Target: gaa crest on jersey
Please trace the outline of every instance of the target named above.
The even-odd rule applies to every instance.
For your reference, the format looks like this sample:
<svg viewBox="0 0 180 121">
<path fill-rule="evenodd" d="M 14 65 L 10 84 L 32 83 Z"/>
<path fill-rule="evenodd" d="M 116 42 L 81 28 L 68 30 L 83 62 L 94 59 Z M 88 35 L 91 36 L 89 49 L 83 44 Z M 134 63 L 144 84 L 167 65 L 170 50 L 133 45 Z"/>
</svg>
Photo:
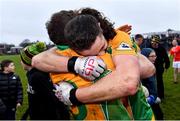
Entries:
<svg viewBox="0 0 180 121">
<path fill-rule="evenodd" d="M 132 50 L 132 49 L 128 43 L 123 42 L 121 43 L 120 44 L 116 49 L 119 50 Z"/>
</svg>

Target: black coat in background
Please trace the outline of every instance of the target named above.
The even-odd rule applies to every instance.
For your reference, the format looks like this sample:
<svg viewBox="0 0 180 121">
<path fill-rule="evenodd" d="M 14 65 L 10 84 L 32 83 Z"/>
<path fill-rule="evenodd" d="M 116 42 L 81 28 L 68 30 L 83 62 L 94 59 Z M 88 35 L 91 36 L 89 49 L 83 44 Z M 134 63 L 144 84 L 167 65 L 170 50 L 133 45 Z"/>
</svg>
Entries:
<svg viewBox="0 0 180 121">
<path fill-rule="evenodd" d="M 0 72 L 0 101 L 1 105 L 0 103 L 1 108 L 0 106 L 1 111 L 0 112 L 3 113 L 4 111 L 4 115 L 3 118 L 1 114 L 0 119 L 14 119 L 16 107 L 17 103 L 21 103 L 22 105 L 23 99 L 23 91 L 21 82 L 19 76 L 15 75 L 14 73 L 10 73 L 6 74 L 7 73 Z M 12 117 L 9 117 L 9 115 L 6 113 L 12 112 L 12 109 L 14 113 Z M 7 114 L 7 116 L 5 115 Z"/>
<path fill-rule="evenodd" d="M 52 90 L 53 90 L 53 86 L 50 80 L 49 74 L 38 70 L 36 69 L 31 69 L 28 73 L 27 71 L 28 83 L 28 95 L 29 107 L 30 119 L 36 120 L 40 119 L 41 120 L 53 120 L 62 119 L 66 120 L 69 119 L 69 113 L 66 106 L 56 98 Z"/>
<path fill-rule="evenodd" d="M 162 100 L 164 97 L 164 90 L 163 75 L 164 69 L 168 69 L 170 66 L 170 62 L 167 52 L 164 47 L 163 48 L 160 44 L 158 47 L 159 48 L 154 48 L 151 46 L 152 49 L 154 49 L 157 56 L 155 63 L 156 70 L 157 86 L 158 98 L 159 96 Z"/>
<path fill-rule="evenodd" d="M 4 117 L 6 109 L 6 107 L 2 100 L 1 99 L 0 97 L 0 120 L 5 119 Z"/>
</svg>

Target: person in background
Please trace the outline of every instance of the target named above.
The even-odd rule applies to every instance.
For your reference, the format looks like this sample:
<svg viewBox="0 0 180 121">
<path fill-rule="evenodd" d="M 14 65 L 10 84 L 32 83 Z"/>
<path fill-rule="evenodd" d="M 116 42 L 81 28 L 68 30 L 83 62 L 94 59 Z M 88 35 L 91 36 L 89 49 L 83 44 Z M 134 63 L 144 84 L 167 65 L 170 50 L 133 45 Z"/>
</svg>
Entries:
<svg viewBox="0 0 180 121">
<path fill-rule="evenodd" d="M 27 71 L 28 85 L 27 91 L 28 93 L 29 111 L 29 115 L 31 120 L 55 120 L 59 119 L 64 120 L 68 120 L 69 118 L 69 114 L 67 110 L 65 105 L 56 98 L 53 91 L 53 85 L 51 81 L 48 73 L 43 72 L 31 67 L 31 60 L 33 56 L 38 54 L 46 49 L 46 47 L 45 43 L 41 42 L 37 42 L 37 43 L 30 45 L 21 50 L 20 55 L 21 59 L 21 63 L 25 71 L 26 70 Z"/>
<path fill-rule="evenodd" d="M 140 47 L 143 42 L 143 36 L 140 34 L 136 34 L 135 37 L 135 42 L 137 49 L 136 47 L 138 53 L 139 52 L 141 51 Z"/>
<path fill-rule="evenodd" d="M 159 120 L 163 120 L 163 113 L 161 109 L 159 104 L 160 102 L 158 97 L 157 96 L 157 85 L 156 76 L 154 73 L 154 75 L 148 78 L 142 80 L 142 82 L 143 86 L 144 86 L 148 89 L 149 95 L 146 97 L 147 101 L 151 106 L 155 116 L 155 119 Z M 157 56 L 156 55 L 155 51 L 153 49 L 149 48 L 144 48 L 141 50 L 141 54 L 143 54 L 145 56 L 154 64 Z"/>
<path fill-rule="evenodd" d="M 0 115 L 1 116 L 0 119 L 3 120 L 15 120 L 16 109 L 22 105 L 23 101 L 23 90 L 22 86 L 21 81 L 18 75 L 14 74 L 15 70 L 15 66 L 13 61 L 9 60 L 3 60 L 1 63 L 0 80 L 0 96 L 1 108 L 5 110 L 3 111 L 2 109 L 3 115 Z"/>
<path fill-rule="evenodd" d="M 174 74 L 174 78 L 173 82 L 176 84 L 179 82 L 177 80 L 178 76 L 177 76 L 179 72 L 180 74 L 180 41 L 179 43 L 177 39 L 174 39 L 172 42 L 173 47 L 171 48 L 170 53 L 173 57 L 173 64 L 174 72 L 173 76 Z"/>
<path fill-rule="evenodd" d="M 163 77 L 164 69 L 168 69 L 170 66 L 170 61 L 167 53 L 164 47 L 163 47 L 159 44 L 160 42 L 160 37 L 157 35 L 153 35 L 155 36 L 152 36 L 151 40 L 151 44 L 150 48 L 154 49 L 157 57 L 155 61 L 156 73 L 157 82 L 157 86 L 158 98 L 159 96 L 162 100 L 164 97 L 164 88 Z"/>
</svg>

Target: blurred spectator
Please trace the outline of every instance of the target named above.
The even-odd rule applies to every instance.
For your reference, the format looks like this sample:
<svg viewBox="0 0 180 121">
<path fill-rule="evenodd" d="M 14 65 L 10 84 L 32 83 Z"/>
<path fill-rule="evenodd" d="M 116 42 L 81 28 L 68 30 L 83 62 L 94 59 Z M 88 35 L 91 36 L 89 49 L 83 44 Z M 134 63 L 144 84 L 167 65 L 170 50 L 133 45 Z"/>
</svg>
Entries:
<svg viewBox="0 0 180 121">
<path fill-rule="evenodd" d="M 154 73 L 154 75 L 146 79 L 143 79 L 142 82 L 143 86 L 144 86 L 148 89 L 149 93 L 149 96 L 146 97 L 147 101 L 151 106 L 155 116 L 155 119 L 159 120 L 163 120 L 163 113 L 160 107 L 159 102 L 160 102 L 158 97 L 157 96 L 157 85 L 156 76 Z M 153 49 L 149 48 L 143 48 L 141 52 L 141 54 L 142 54 L 148 58 L 152 63 L 155 63 L 156 57 L 157 57 L 155 51 Z"/>
<path fill-rule="evenodd" d="M 135 37 L 135 43 L 137 48 L 137 52 L 140 52 L 141 48 L 140 50 L 140 47 L 143 42 L 143 36 L 140 34 L 136 34 Z"/>
<path fill-rule="evenodd" d="M 174 74 L 174 78 L 173 82 L 175 83 L 179 82 L 177 80 L 178 76 L 177 76 L 179 72 L 180 74 L 180 43 L 176 37 L 172 42 L 173 47 L 171 48 L 170 53 L 173 57 L 173 64 L 174 72 L 173 76 Z"/>
<path fill-rule="evenodd" d="M 156 35 L 154 35 L 153 37 L 152 35 L 151 41 L 151 45 L 150 47 L 155 50 L 157 57 L 155 62 L 156 72 L 157 82 L 157 86 L 158 98 L 159 96 L 162 100 L 164 97 L 164 87 L 163 78 L 164 68 L 167 69 L 168 69 L 170 65 L 170 61 L 167 53 L 164 47 L 163 47 L 159 44 L 160 40 L 160 37 Z"/>
<path fill-rule="evenodd" d="M 13 61 L 9 60 L 3 60 L 1 63 L 0 80 L 0 98 L 1 112 L 5 114 L 1 115 L 0 119 L 7 120 L 15 120 L 16 108 L 22 105 L 23 97 L 23 93 L 21 81 L 19 77 L 19 76 L 14 74 L 15 68 Z M 4 112 L 3 110 L 4 108 Z"/>
</svg>

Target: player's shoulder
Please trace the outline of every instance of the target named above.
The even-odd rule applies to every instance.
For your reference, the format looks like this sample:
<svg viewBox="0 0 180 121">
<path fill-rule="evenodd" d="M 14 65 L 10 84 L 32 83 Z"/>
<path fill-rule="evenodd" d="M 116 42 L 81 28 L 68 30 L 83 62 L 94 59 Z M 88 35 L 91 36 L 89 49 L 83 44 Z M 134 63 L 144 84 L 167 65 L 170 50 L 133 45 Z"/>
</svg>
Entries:
<svg viewBox="0 0 180 121">
<path fill-rule="evenodd" d="M 118 30 L 116 30 L 116 34 L 117 32 L 116 37 L 122 37 L 120 38 L 125 37 L 129 37 L 129 35 L 125 32 Z"/>
<path fill-rule="evenodd" d="M 109 44 L 113 46 L 117 46 L 122 43 L 130 43 L 131 42 L 130 38 L 128 34 L 122 31 L 116 30 L 116 34 L 117 33 L 115 37 L 113 39 L 109 41 Z"/>
</svg>

